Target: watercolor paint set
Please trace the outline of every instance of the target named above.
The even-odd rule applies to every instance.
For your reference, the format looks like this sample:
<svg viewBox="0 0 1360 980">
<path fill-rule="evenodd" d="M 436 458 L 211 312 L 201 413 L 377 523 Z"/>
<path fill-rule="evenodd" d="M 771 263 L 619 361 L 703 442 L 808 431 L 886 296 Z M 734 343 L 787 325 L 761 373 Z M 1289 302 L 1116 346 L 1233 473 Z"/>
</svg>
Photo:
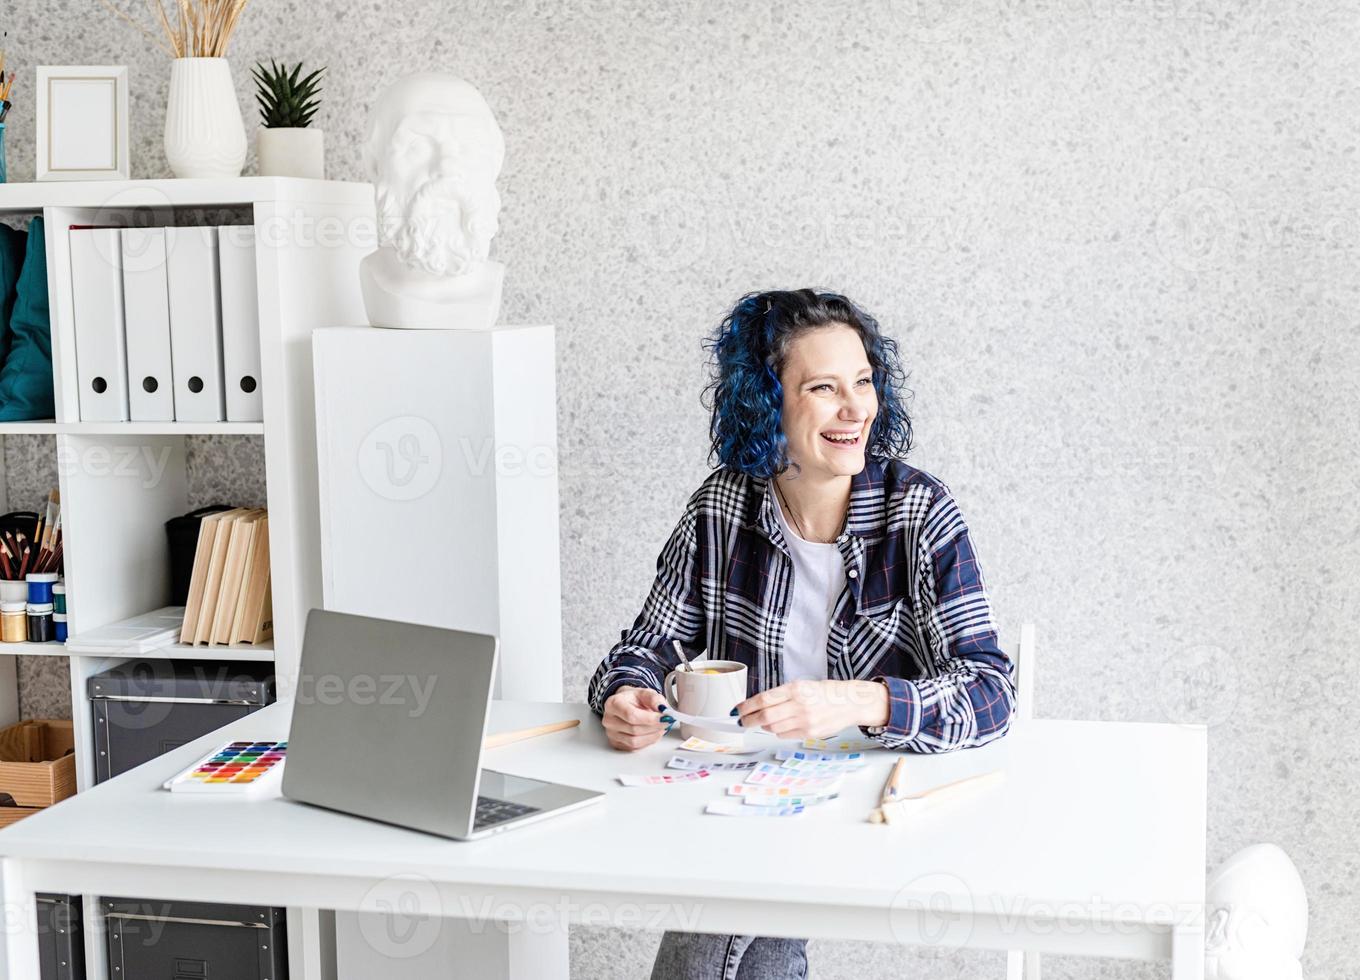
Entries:
<svg viewBox="0 0 1360 980">
<path fill-rule="evenodd" d="M 258 795 L 279 787 L 286 757 L 287 741 L 234 741 L 218 748 L 162 785 L 169 791 L 227 796 Z"/>
</svg>

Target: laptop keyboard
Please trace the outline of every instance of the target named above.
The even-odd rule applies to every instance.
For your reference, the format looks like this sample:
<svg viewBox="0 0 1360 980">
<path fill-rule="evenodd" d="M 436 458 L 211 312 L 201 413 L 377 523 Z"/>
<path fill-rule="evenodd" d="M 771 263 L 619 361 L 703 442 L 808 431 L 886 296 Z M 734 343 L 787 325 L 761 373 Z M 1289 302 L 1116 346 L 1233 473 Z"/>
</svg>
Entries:
<svg viewBox="0 0 1360 980">
<path fill-rule="evenodd" d="M 478 795 L 474 823 L 474 830 L 481 829 L 520 816 L 539 811 L 537 807 L 503 801 Z"/>
</svg>

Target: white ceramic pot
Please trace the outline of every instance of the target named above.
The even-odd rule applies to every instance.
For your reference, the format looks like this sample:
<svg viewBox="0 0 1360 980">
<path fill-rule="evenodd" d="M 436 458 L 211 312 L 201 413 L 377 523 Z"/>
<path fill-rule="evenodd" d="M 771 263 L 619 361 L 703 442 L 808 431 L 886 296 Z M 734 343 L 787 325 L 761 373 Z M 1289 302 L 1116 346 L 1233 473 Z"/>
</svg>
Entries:
<svg viewBox="0 0 1360 980">
<path fill-rule="evenodd" d="M 322 130 L 306 127 L 290 127 L 268 128 L 261 127 L 257 132 L 257 152 L 259 173 L 263 176 L 282 176 L 324 179 L 324 135 Z"/>
<path fill-rule="evenodd" d="M 174 175 L 180 178 L 227 178 L 239 176 L 244 165 L 247 148 L 246 134 L 228 63 L 225 58 L 181 58 L 173 60 L 164 136 L 166 158 Z"/>
</svg>

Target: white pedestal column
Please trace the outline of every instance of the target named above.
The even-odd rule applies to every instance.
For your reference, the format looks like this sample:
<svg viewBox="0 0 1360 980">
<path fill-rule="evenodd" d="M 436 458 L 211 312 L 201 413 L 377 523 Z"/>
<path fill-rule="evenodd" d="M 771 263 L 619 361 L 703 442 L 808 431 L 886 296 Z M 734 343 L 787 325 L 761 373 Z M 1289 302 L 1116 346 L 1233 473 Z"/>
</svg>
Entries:
<svg viewBox="0 0 1360 980">
<path fill-rule="evenodd" d="M 500 326 L 484 332 L 331 328 L 313 333 L 317 418 L 323 594 L 327 609 L 492 634 L 501 638 L 496 697 L 560 702 L 562 683 L 554 330 L 549 326 Z M 397 975 L 406 980 L 568 980 L 567 930 L 507 930 L 493 923 L 454 919 L 415 921 L 397 914 L 336 914 L 337 968 L 341 980 Z"/>
<path fill-rule="evenodd" d="M 339 980 L 369 980 L 381 977 L 421 980 L 491 980 L 502 977 L 518 980 L 568 980 L 568 936 L 566 930 L 525 929 L 523 923 L 515 923 L 517 931 L 508 932 L 498 923 L 449 918 L 435 919 L 367 912 L 363 913 L 336 913 Z"/>
<path fill-rule="evenodd" d="M 498 635 L 501 643 L 496 697 L 559 702 L 562 690 L 554 331 L 551 326 L 499 326 L 487 331 L 444 331 L 341 328 L 314 332 L 324 604 L 327 609 Z"/>
</svg>

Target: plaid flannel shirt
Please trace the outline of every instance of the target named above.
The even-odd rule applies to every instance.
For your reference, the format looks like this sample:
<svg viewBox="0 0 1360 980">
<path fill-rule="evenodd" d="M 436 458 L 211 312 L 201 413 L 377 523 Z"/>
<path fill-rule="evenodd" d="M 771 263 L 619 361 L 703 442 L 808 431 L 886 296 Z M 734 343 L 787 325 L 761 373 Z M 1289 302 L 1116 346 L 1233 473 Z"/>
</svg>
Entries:
<svg viewBox="0 0 1360 980">
<path fill-rule="evenodd" d="M 867 455 L 865 468 L 852 479 L 846 528 L 835 542 L 845 562 L 847 582 L 832 612 L 827 650 L 828 679 L 880 679 L 889 690 L 889 721 L 883 730 L 860 729 L 886 747 L 931 753 L 984 744 L 1006 732 L 1015 702 L 1012 663 L 999 645 L 990 602 L 966 524 L 946 483 L 899 460 Z M 783 640 L 792 587 L 792 563 L 764 479 L 719 468 L 695 491 L 657 560 L 657 574 L 640 614 L 600 663 L 588 686 L 588 701 L 597 716 L 618 687 L 629 685 L 661 690 L 665 675 L 680 664 L 670 641 L 679 640 L 687 655 L 739 661 L 748 667 L 748 697 L 782 683 Z"/>
</svg>

